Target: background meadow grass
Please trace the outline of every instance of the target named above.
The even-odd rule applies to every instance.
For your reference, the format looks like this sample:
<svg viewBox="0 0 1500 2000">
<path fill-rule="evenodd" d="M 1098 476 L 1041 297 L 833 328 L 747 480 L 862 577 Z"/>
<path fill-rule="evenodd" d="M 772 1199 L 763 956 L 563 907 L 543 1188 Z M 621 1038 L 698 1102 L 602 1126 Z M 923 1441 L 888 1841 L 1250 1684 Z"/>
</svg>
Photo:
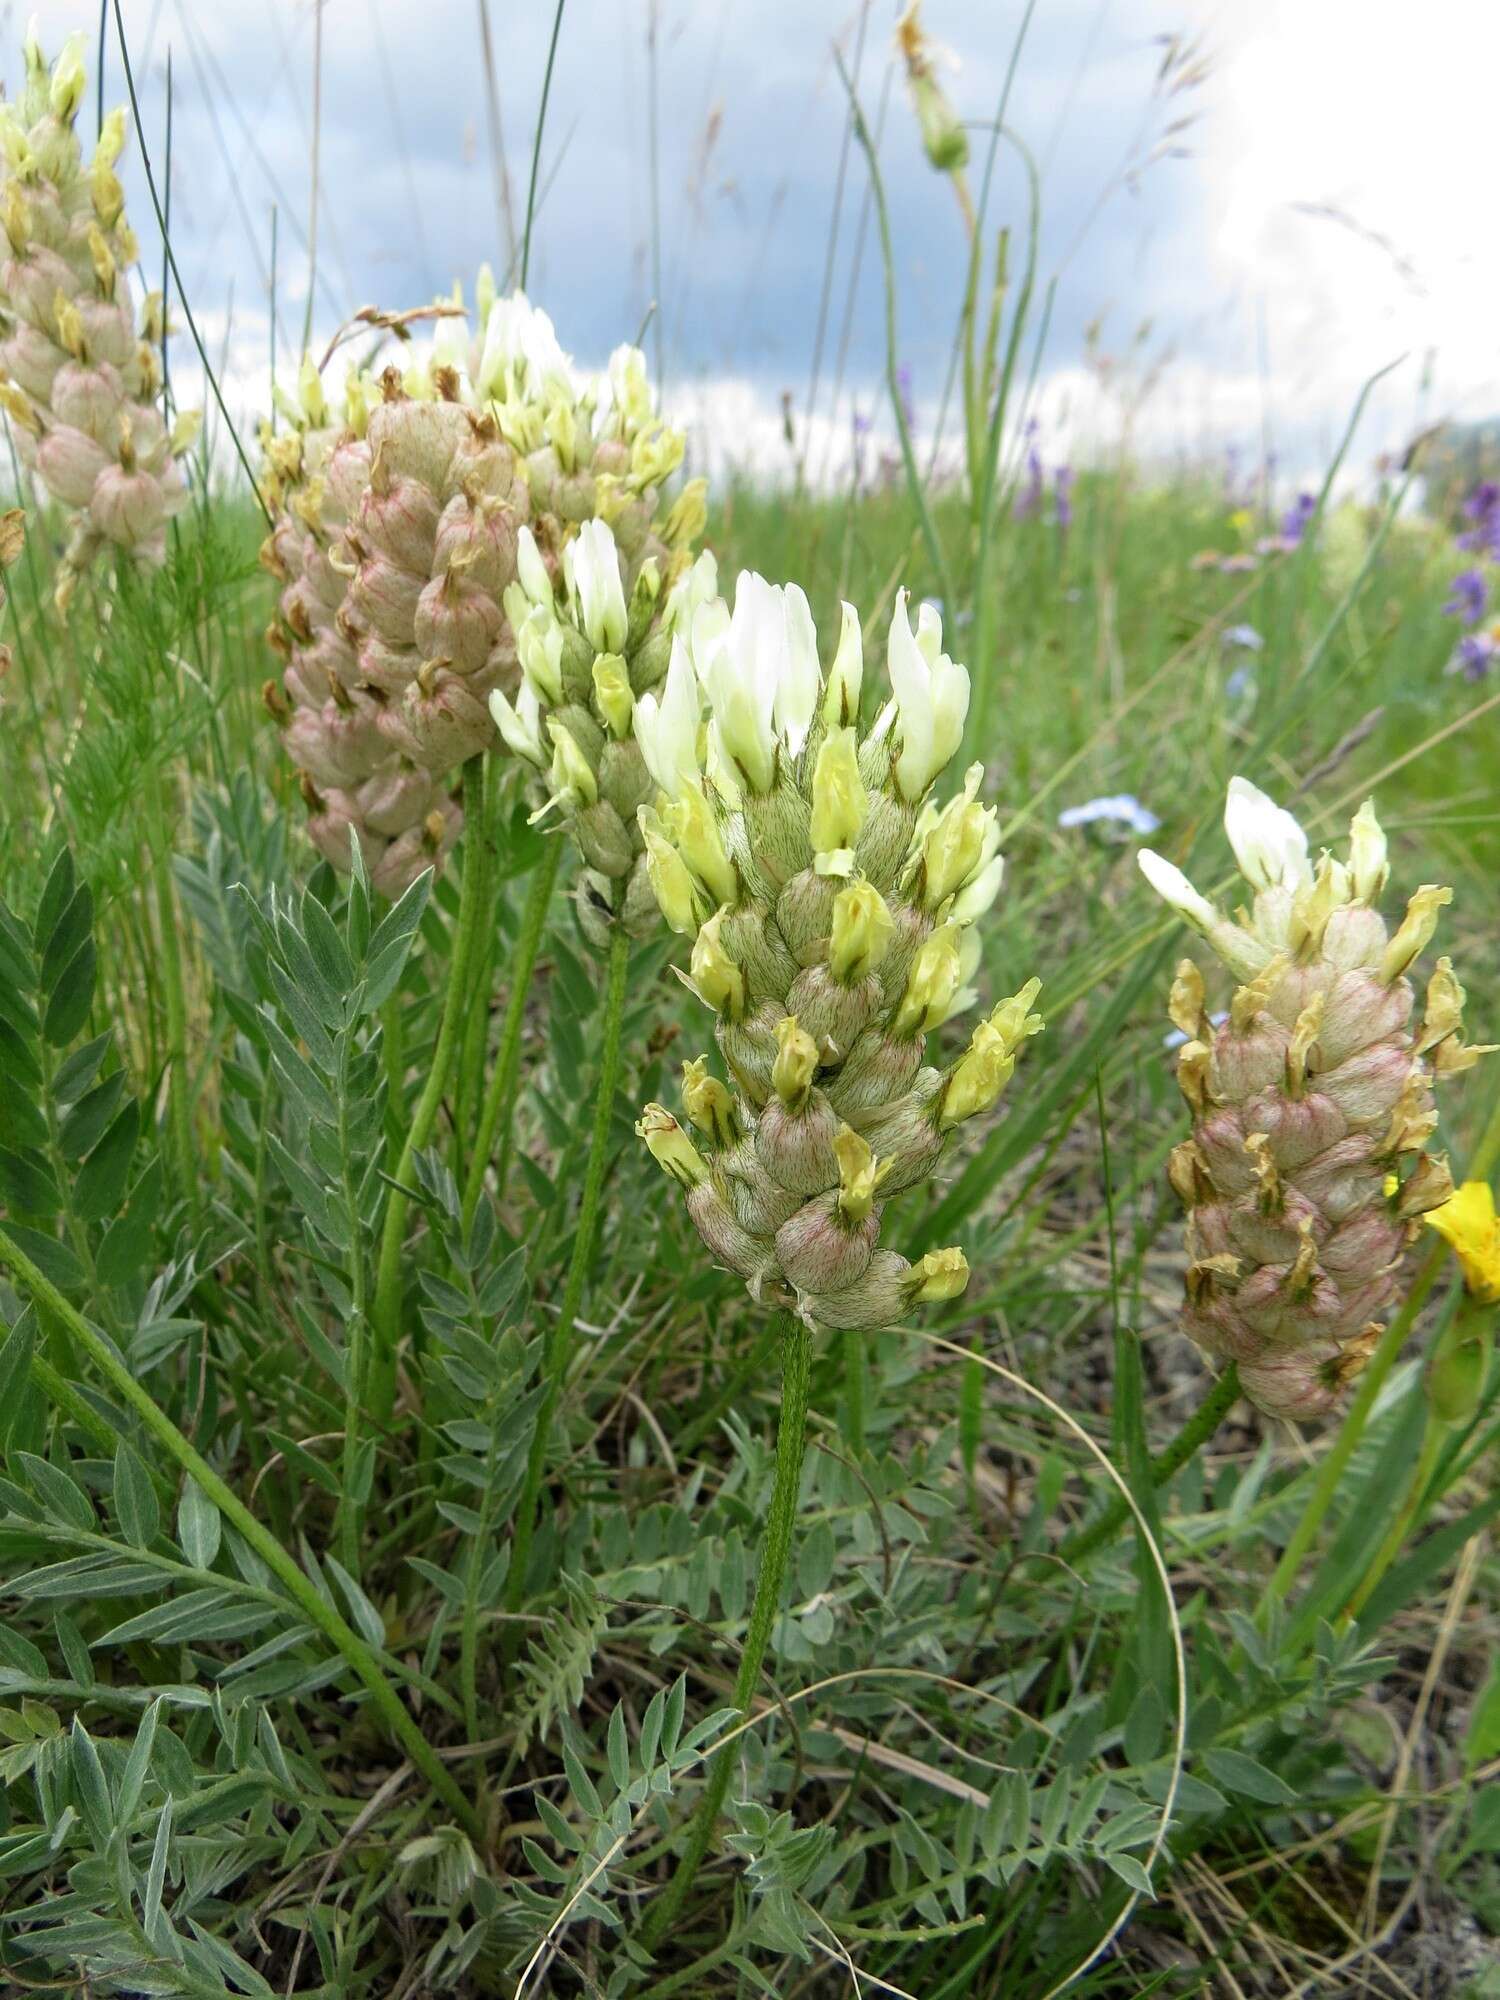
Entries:
<svg viewBox="0 0 1500 2000">
<path fill-rule="evenodd" d="M 906 1213 L 909 1246 L 960 1240 L 975 1272 L 964 1300 L 867 1344 L 863 1449 L 851 1445 L 840 1345 L 818 1347 L 796 1552 L 757 1716 L 741 1734 L 724 1840 L 654 1961 L 637 1937 L 727 1714 L 769 1485 L 777 1383 L 767 1320 L 705 1254 L 630 1127 L 704 1037 L 663 934 L 635 954 L 604 1220 L 519 1616 L 503 1610 L 513 1515 L 538 1398 L 539 1339 L 567 1271 L 596 1065 L 601 980 L 559 884 L 530 1001 L 506 1198 L 460 1216 L 477 1106 L 452 1092 L 415 1177 L 396 1420 L 355 1442 L 345 1422 L 352 1269 L 372 1268 L 389 1182 L 436 1037 L 462 877 L 461 850 L 375 978 L 374 912 L 309 852 L 294 780 L 260 704 L 272 594 L 249 496 L 206 479 L 158 577 L 95 575 L 62 627 L 49 606 L 61 524 L 38 506 L 11 589 L 0 755 L 0 955 L 13 997 L 0 1021 L 5 1223 L 56 1291 L 1 1281 L 0 1959 L 14 1988 L 197 1994 L 1006 1994 L 1496 1993 L 1500 1918 L 1500 1583 L 1489 1541 L 1500 1378 L 1414 1493 L 1425 1406 L 1419 1357 L 1452 1302 L 1443 1273 L 1284 1601 L 1271 1582 L 1329 1447 L 1236 1408 L 1206 1449 L 1158 1489 L 1146 1464 L 1199 1407 L 1209 1379 L 1177 1328 L 1181 1218 L 1162 1166 L 1186 1124 L 1166 1043 L 1165 990 L 1184 940 L 1139 883 L 1133 842 L 1057 823 L 1068 805 L 1129 793 L 1162 820 L 1155 843 L 1208 881 L 1228 875 L 1218 823 L 1227 777 L 1244 770 L 1331 841 L 1371 791 L 1392 836 L 1395 880 L 1454 884 L 1442 938 L 1469 987 L 1471 1033 L 1500 1038 L 1500 693 L 1449 675 L 1449 525 L 1395 510 L 1396 488 L 1323 512 L 1301 545 L 1240 576 L 1194 566 L 1274 528 L 1208 468 L 1083 470 L 1065 529 L 1050 502 L 1021 518 L 1013 428 L 996 420 L 989 475 L 912 488 L 896 468 L 842 494 L 722 488 L 707 531 L 726 579 L 743 565 L 803 583 L 825 635 L 844 596 L 862 607 L 872 654 L 898 586 L 942 598 L 954 655 L 991 663 L 970 726 L 1006 831 L 1007 888 L 984 934 L 989 995 L 1041 974 L 1048 1021 L 991 1125 Z M 526 894 L 544 847 L 514 772 L 501 765 L 493 961 L 471 1021 L 492 1052 Z M 91 1328 L 301 1573 L 299 1596 L 202 1477 L 184 1479 L 147 1410 L 100 1376 Z M 1481 1066 L 1445 1095 L 1443 1139 L 1461 1166 L 1489 1120 L 1497 1086 Z M 334 1632 L 347 1631 L 437 1758 L 439 1793 Z M 1114 1495 L 1090 1441 L 1119 1468 L 1150 1530 L 1083 1539 Z M 1341 1616 L 1410 1501 L 1401 1551 L 1352 1623 Z M 1014 362 L 985 379 L 980 409 L 1004 408 Z"/>
</svg>

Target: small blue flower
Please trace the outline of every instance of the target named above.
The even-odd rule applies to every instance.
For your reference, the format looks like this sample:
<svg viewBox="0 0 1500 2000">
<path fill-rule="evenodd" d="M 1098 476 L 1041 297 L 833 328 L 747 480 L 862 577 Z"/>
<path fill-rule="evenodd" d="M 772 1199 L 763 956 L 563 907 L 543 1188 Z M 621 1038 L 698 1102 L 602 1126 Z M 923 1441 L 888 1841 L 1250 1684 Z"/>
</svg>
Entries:
<svg viewBox="0 0 1500 2000">
<path fill-rule="evenodd" d="M 1262 635 L 1249 623 L 1240 623 L 1225 629 L 1222 635 L 1222 642 L 1225 646 L 1253 652 L 1260 652 L 1265 644 Z"/>
<path fill-rule="evenodd" d="M 1253 701 L 1258 691 L 1258 681 L 1251 669 L 1242 665 L 1230 674 L 1225 685 L 1226 696 L 1233 702 Z"/>
<path fill-rule="evenodd" d="M 1133 796 L 1124 794 L 1099 797 L 1077 806 L 1067 808 L 1058 815 L 1058 826 L 1066 829 L 1100 823 L 1106 828 L 1120 828 L 1143 837 L 1158 831 L 1161 824 L 1159 818 Z"/>
</svg>

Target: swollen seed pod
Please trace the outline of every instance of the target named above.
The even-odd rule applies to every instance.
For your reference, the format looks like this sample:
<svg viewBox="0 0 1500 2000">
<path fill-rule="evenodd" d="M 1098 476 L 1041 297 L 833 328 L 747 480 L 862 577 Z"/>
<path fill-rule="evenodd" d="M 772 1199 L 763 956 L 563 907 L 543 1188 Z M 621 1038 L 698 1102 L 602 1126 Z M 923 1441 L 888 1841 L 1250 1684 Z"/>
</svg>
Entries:
<svg viewBox="0 0 1500 2000">
<path fill-rule="evenodd" d="M 1367 1358 L 1401 1287 L 1401 1264 L 1420 1215 L 1444 1202 L 1452 1187 L 1445 1161 L 1424 1150 L 1437 1122 L 1430 1083 L 1478 1058 L 1460 1042 L 1462 992 L 1445 958 L 1432 976 L 1422 1030 L 1411 1031 L 1414 992 L 1405 974 L 1430 940 L 1450 890 L 1419 888 L 1393 937 L 1375 907 L 1388 873 L 1384 838 L 1368 802 L 1354 819 L 1347 866 L 1326 855 L 1315 869 L 1297 821 L 1240 777 L 1229 788 L 1225 828 L 1254 898 L 1247 918 L 1231 923 L 1162 858 L 1143 849 L 1139 864 L 1154 888 L 1203 934 L 1240 982 L 1220 1026 L 1208 1017 L 1203 980 L 1191 960 L 1179 965 L 1168 1010 L 1185 1041 L 1178 1058 L 1179 1083 L 1194 1115 L 1194 1135 L 1174 1152 L 1168 1178 L 1189 1211 L 1184 1329 L 1211 1357 L 1236 1361 L 1244 1391 L 1268 1414 L 1300 1419 L 1325 1414 Z"/>
<path fill-rule="evenodd" d="M 1040 1030 L 1034 979 L 979 1024 L 967 1052 L 945 1072 L 923 1064 L 929 1037 L 962 1003 L 977 957 L 968 928 L 994 895 L 965 896 L 977 884 L 998 881 L 994 814 L 976 804 L 979 770 L 941 811 L 927 797 L 962 736 L 968 676 L 941 652 L 941 627 L 926 609 L 913 635 L 901 594 L 889 642 L 894 705 L 861 741 L 855 724 L 862 671 L 857 613 L 847 605 L 835 661 L 823 677 L 804 598 L 742 575 L 732 610 L 713 597 L 696 603 L 690 637 L 676 639 L 664 689 L 636 702 L 636 735 L 659 793 L 639 814 L 661 903 L 673 928 L 693 934 L 687 983 L 717 1017 L 717 1044 L 730 1082 L 713 1079 L 703 1057 L 685 1068 L 683 1106 L 703 1145 L 687 1206 L 711 1254 L 745 1277 L 755 1296 L 785 1300 L 816 1325 L 857 1330 L 897 1321 L 917 1302 L 955 1297 L 968 1278 L 960 1251 L 933 1252 L 916 1266 L 880 1243 L 885 1202 L 932 1177 L 953 1129 L 995 1102 L 1026 1039 Z M 648 1105 L 638 1129 L 659 1159 L 663 1108 Z"/>
</svg>

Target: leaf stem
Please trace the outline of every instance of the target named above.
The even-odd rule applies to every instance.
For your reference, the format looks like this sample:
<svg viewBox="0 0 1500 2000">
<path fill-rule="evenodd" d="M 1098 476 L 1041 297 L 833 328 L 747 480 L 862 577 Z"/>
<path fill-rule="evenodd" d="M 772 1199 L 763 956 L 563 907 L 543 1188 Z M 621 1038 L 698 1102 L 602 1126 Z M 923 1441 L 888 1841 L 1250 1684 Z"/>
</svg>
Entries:
<svg viewBox="0 0 1500 2000">
<path fill-rule="evenodd" d="M 306 1574 L 180 1431 L 110 1346 L 42 1273 L 0 1223 L 0 1258 L 36 1305 L 62 1322 L 69 1334 L 171 1458 L 187 1474 L 280 1581 L 303 1614 L 334 1646 L 362 1681 L 395 1740 L 470 1836 L 479 1836 L 477 1815 L 392 1688 L 370 1647 L 320 1594 Z"/>
<path fill-rule="evenodd" d="M 388 1419 L 394 1404 L 396 1353 L 400 1335 L 403 1235 L 410 1199 L 403 1189 L 410 1185 L 414 1155 L 428 1143 L 458 1047 L 471 996 L 470 970 L 481 913 L 483 756 L 471 757 L 463 767 L 464 851 L 460 901 L 442 1017 L 429 1071 L 392 1177 L 401 1185 L 390 1189 L 384 1217 L 371 1319 L 374 1338 L 370 1382 L 371 1411 L 381 1423 Z"/>
<path fill-rule="evenodd" d="M 465 1234 L 471 1227 L 498 1134 L 500 1149 L 495 1171 L 495 1199 L 503 1205 L 514 1143 L 513 1128 L 527 1001 L 562 854 L 562 840 L 550 839 L 533 876 L 512 963 L 510 984 L 497 1058 L 487 1086 L 463 1194 L 462 1225 Z"/>
<path fill-rule="evenodd" d="M 168 1113 L 171 1144 L 179 1186 L 195 1214 L 199 1206 L 199 1186 L 187 1071 L 187 1011 L 179 922 L 171 875 L 171 843 L 164 781 L 158 773 L 151 786 L 154 835 L 151 841 L 152 871 L 157 911 L 167 1024 Z"/>
<path fill-rule="evenodd" d="M 599 1076 L 589 1150 L 571 1260 L 557 1318 L 545 1342 L 543 1360 L 546 1392 L 531 1439 L 525 1477 L 516 1513 L 513 1545 L 506 1592 L 506 1609 L 515 1614 L 523 1602 L 550 1431 L 571 1356 L 573 1329 L 596 1244 L 599 1212 L 620 1063 L 623 1019 L 629 958 L 629 938 L 622 924 L 615 924 L 610 943 Z"/>
<path fill-rule="evenodd" d="M 865 1441 L 866 1388 L 865 1336 L 862 1329 L 846 1329 L 842 1337 L 843 1382 L 845 1397 L 845 1440 L 854 1458 L 863 1456 Z"/>
<path fill-rule="evenodd" d="M 773 1489 L 752 1606 L 734 1689 L 734 1707 L 747 1712 L 757 1686 L 780 1601 L 792 1544 L 804 1453 L 811 1367 L 811 1330 L 799 1316 L 782 1315 L 782 1379 Z M 642 1935 L 647 1948 L 655 1947 L 677 1919 L 710 1843 L 736 1759 L 732 1743 L 716 1754 L 673 1877 L 647 1917 Z"/>
</svg>

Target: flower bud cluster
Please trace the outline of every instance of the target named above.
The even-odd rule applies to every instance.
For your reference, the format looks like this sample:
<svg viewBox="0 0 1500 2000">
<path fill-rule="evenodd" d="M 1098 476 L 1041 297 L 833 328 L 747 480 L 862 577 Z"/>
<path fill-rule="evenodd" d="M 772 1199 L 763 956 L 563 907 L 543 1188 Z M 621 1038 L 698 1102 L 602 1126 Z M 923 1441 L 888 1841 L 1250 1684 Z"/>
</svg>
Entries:
<svg viewBox="0 0 1500 2000">
<path fill-rule="evenodd" d="M 684 1126 L 660 1105 L 648 1105 L 637 1128 L 655 1157 L 686 1189 L 689 1210 L 709 1249 L 762 1296 L 792 1302 L 811 1323 L 856 1330 L 898 1321 L 917 1300 L 950 1298 L 965 1289 L 968 1268 L 959 1249 L 930 1253 L 915 1264 L 880 1242 L 884 1204 L 930 1179 L 955 1127 L 991 1108 L 1011 1076 L 1022 1043 L 1041 1029 L 1034 979 L 979 1023 L 964 1054 L 942 1069 L 925 1062 L 928 1036 L 976 999 L 969 985 L 980 958 L 973 926 L 995 900 L 1003 875 L 995 811 L 978 803 L 979 766 L 945 804 L 930 795 L 959 746 L 968 703 L 968 674 L 944 654 L 938 614 L 924 604 L 914 633 L 902 592 L 888 635 L 889 696 L 869 730 L 861 732 L 862 634 L 856 610 L 845 604 L 837 651 L 825 674 L 810 610 L 800 590 L 741 574 L 732 611 L 715 597 L 681 601 L 663 686 L 638 700 L 634 727 L 659 795 L 640 815 L 651 877 L 668 924 L 693 939 L 687 984 L 714 1011 L 726 1082 L 701 1057 L 683 1069 Z"/>
<path fill-rule="evenodd" d="M 393 894 L 447 850 L 462 824 L 452 782 L 459 765 L 497 742 L 489 701 L 520 696 L 523 660 L 540 634 L 520 566 L 524 552 L 533 587 L 563 567 L 575 537 L 615 521 L 631 574 L 654 556 L 659 579 L 668 548 L 654 525 L 657 476 L 675 465 L 682 446 L 654 420 L 638 355 L 623 350 L 604 377 L 582 379 L 559 347 L 549 319 L 519 295 L 498 299 L 482 274 L 480 337 L 456 300 L 442 316 L 429 354 L 406 369 L 351 377 L 341 418 L 330 409 L 317 372 L 306 363 L 287 430 L 263 438 L 277 522 L 262 557 L 284 586 L 271 641 L 288 661 L 281 683 L 268 689 L 268 704 L 303 775 L 315 843 L 338 865 L 347 866 L 351 839 L 358 837 L 373 881 Z"/>
<path fill-rule="evenodd" d="M 1368 801 L 1352 821 L 1347 859 L 1309 859 L 1307 837 L 1295 819 L 1245 780 L 1234 778 L 1225 810 L 1225 830 L 1253 897 L 1250 910 L 1229 920 L 1161 856 L 1143 849 L 1139 862 L 1150 884 L 1201 933 L 1240 983 L 1218 1028 L 1208 1019 L 1202 977 L 1190 960 L 1179 966 L 1169 1009 L 1180 1032 L 1179 1083 L 1194 1115 L 1194 1133 L 1171 1156 L 1169 1179 L 1189 1210 L 1184 1329 L 1209 1355 L 1237 1363 L 1246 1394 L 1267 1413 L 1294 1419 L 1322 1415 L 1364 1365 L 1400 1289 L 1401 1261 L 1422 1214 L 1448 1199 L 1452 1186 L 1446 1161 L 1425 1150 L 1437 1123 L 1431 1082 L 1467 1070 L 1482 1052 L 1461 1041 L 1464 994 L 1448 958 L 1440 958 L 1428 981 L 1421 1024 L 1413 1026 L 1414 992 L 1406 973 L 1430 942 L 1450 890 L 1428 884 L 1416 890 L 1396 931 L 1389 932 L 1377 906 L 1389 874 L 1386 839 Z"/>
<path fill-rule="evenodd" d="M 633 569 L 604 518 L 588 519 L 562 547 L 560 562 L 548 559 L 528 528 L 520 530 L 518 581 L 507 592 L 506 610 L 516 635 L 522 677 L 514 702 L 499 689 L 490 696 L 490 709 L 506 747 L 542 774 L 548 795 L 533 819 L 559 814 L 566 822 L 584 861 L 576 901 L 584 933 L 602 950 L 616 922 L 636 937 L 654 928 L 659 917 L 639 815 L 657 789 L 634 733 L 635 705 L 663 680 L 673 617 L 683 600 L 682 590 L 664 596 L 664 576 L 686 563 L 686 542 L 701 522 L 701 492 L 694 487 L 663 526 L 675 549 L 653 535 L 654 549 Z M 713 558 L 705 553 L 693 574 L 712 589 Z"/>
<path fill-rule="evenodd" d="M 139 255 L 114 168 L 127 137 L 123 110 L 106 119 L 92 159 L 85 167 L 75 126 L 85 91 L 82 35 L 73 35 L 50 66 L 32 33 L 25 40 L 25 85 L 15 103 L 0 103 L 0 224 L 6 243 L 0 270 L 0 402 L 12 420 L 18 451 L 54 499 L 76 515 L 56 586 L 59 609 L 65 612 L 79 573 L 105 543 L 147 562 L 162 560 L 167 521 L 187 500 L 181 460 L 197 433 L 198 415 L 182 412 L 169 427 L 158 406 L 164 315 L 160 294 L 148 296 L 138 322 L 126 274 Z"/>
</svg>

